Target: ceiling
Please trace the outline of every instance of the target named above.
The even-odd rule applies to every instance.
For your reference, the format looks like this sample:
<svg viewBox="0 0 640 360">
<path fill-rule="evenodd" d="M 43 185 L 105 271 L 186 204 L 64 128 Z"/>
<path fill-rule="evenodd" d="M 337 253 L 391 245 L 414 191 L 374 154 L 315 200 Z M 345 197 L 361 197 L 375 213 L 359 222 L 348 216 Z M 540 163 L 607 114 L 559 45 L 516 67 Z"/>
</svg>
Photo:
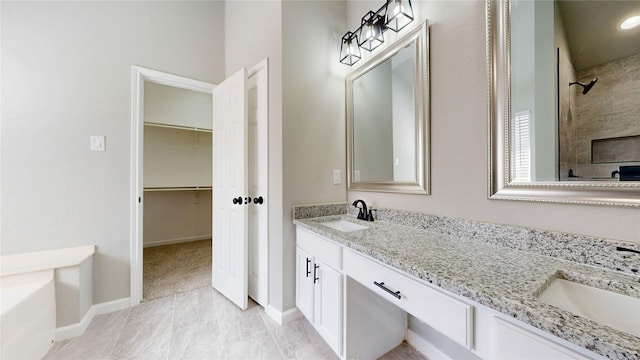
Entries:
<svg viewBox="0 0 640 360">
<path fill-rule="evenodd" d="M 605 0 L 600 1 L 588 0 L 560 0 L 558 2 L 569 46 L 573 64 L 577 71 L 617 59 L 640 53 L 640 26 L 630 30 L 620 30 L 619 26 L 622 21 L 631 16 L 640 14 L 640 0 L 625 0 L 621 1 Z"/>
</svg>

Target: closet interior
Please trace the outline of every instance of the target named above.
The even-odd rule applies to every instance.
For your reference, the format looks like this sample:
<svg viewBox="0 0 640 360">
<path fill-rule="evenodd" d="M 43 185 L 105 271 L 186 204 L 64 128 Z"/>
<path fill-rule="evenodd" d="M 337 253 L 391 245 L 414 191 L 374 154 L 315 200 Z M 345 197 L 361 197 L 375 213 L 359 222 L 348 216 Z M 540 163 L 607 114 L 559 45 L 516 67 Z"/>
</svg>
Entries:
<svg viewBox="0 0 640 360">
<path fill-rule="evenodd" d="M 212 102 L 210 94 L 144 81 L 144 129 L 143 174 L 144 193 L 143 210 L 143 299 L 148 300 L 161 297 L 211 284 L 212 189 Z"/>
</svg>

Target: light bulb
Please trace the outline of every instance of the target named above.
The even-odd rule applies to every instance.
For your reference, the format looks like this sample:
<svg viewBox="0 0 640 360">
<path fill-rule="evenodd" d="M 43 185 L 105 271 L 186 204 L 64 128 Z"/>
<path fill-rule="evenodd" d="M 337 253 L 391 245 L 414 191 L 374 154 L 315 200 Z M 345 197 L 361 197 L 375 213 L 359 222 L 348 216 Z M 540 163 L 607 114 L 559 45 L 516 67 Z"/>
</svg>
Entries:
<svg viewBox="0 0 640 360">
<path fill-rule="evenodd" d="M 633 16 L 628 18 L 621 23 L 620 28 L 624 30 L 628 30 L 640 25 L 640 16 Z"/>
</svg>

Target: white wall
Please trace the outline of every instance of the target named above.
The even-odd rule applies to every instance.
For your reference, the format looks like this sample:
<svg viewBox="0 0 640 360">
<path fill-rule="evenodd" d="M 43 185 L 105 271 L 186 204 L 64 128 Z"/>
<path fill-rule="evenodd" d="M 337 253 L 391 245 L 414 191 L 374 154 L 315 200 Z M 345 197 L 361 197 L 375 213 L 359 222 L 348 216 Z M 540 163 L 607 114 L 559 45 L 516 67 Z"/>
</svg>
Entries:
<svg viewBox="0 0 640 360">
<path fill-rule="evenodd" d="M 207 239 L 211 239 L 212 233 L 212 191 L 169 191 L 145 192 L 144 215 L 144 232 L 143 246 L 156 246 L 185 241 L 191 241 Z"/>
<path fill-rule="evenodd" d="M 282 6 L 283 84 L 283 126 L 284 236 L 284 304 L 286 309 L 295 306 L 294 286 L 295 274 L 295 234 L 292 222 L 292 206 L 302 204 L 342 202 L 346 199 L 346 163 L 344 79 L 349 67 L 339 63 L 340 40 L 345 31 L 345 3 L 341 1 L 285 1 Z M 332 170 L 341 170 L 342 184 L 332 185 Z"/>
<path fill-rule="evenodd" d="M 224 77 L 224 2 L 8 2 L 1 3 L 2 100 L 2 174 L 1 255 L 90 244 L 98 245 L 94 262 L 94 304 L 129 297 L 130 215 L 131 68 L 134 64 L 218 84 Z M 106 152 L 89 152 L 89 135 L 106 135 Z"/>
<path fill-rule="evenodd" d="M 212 99 L 211 95 L 206 93 L 155 83 L 151 81 L 144 81 L 144 122 L 166 124 L 204 129 L 212 129 L 212 120 L 213 114 Z"/>
<path fill-rule="evenodd" d="M 485 1 L 412 1 L 421 18 L 428 18 L 430 22 L 431 70 L 431 154 L 432 195 L 426 196 L 389 194 L 368 192 L 348 192 L 348 201 L 361 198 L 374 206 L 419 211 L 427 213 L 582 234 L 640 242 L 640 215 L 636 209 L 491 200 L 487 199 L 488 148 L 487 89 L 485 41 Z M 348 28 L 356 28 L 359 17 L 371 8 L 379 6 L 379 2 L 349 1 L 347 8 Z"/>
</svg>

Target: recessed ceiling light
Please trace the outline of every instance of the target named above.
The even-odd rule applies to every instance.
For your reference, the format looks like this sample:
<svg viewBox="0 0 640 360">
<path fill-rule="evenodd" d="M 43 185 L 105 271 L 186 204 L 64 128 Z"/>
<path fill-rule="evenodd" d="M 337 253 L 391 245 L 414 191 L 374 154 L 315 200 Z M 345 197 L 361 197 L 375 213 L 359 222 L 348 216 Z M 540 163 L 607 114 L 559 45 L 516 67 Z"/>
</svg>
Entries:
<svg viewBox="0 0 640 360">
<path fill-rule="evenodd" d="M 640 16 L 632 16 L 623 21 L 620 26 L 621 29 L 626 30 L 631 29 L 639 25 L 640 25 Z"/>
</svg>

